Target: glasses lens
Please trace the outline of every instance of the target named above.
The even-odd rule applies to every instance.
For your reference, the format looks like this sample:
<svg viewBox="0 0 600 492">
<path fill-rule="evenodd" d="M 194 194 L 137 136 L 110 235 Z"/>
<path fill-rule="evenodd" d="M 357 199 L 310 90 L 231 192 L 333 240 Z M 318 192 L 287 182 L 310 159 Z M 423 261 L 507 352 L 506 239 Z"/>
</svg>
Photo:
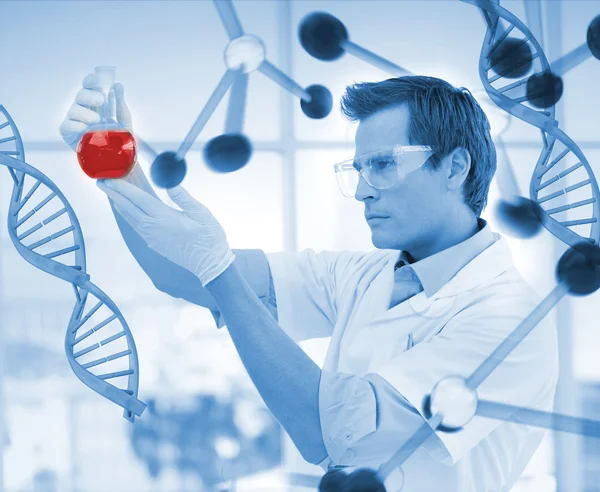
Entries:
<svg viewBox="0 0 600 492">
<path fill-rule="evenodd" d="M 336 169 L 336 179 L 341 192 L 344 196 L 352 199 L 355 195 L 359 180 L 359 173 L 354 169 L 346 166 L 342 169 Z"/>
<path fill-rule="evenodd" d="M 424 165 L 433 154 L 433 151 L 419 151 L 405 152 L 397 154 L 396 159 L 398 167 L 398 174 L 399 178 L 402 178 L 412 171 L 414 171 Z"/>
<path fill-rule="evenodd" d="M 378 189 L 383 189 L 388 188 L 396 184 L 399 176 L 397 163 L 394 157 L 393 151 L 387 150 L 375 152 L 366 157 L 363 169 L 365 169 L 370 185 Z"/>
</svg>

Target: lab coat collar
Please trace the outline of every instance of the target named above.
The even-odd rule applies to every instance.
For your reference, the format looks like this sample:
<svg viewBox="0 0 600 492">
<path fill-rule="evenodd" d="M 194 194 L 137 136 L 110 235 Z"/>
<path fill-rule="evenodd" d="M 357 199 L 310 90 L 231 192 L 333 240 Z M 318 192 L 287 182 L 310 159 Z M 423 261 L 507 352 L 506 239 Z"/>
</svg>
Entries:
<svg viewBox="0 0 600 492">
<path fill-rule="evenodd" d="M 453 297 L 465 292 L 474 290 L 480 286 L 491 281 L 503 273 L 514 268 L 511 250 L 505 238 L 496 233 L 493 233 L 494 243 L 474 258 L 454 275 L 451 279 L 432 296 L 428 300 L 440 299 L 446 297 Z"/>
<path fill-rule="evenodd" d="M 404 250 L 400 253 L 396 267 L 402 264 L 409 264 L 416 274 L 423 287 L 425 294 L 428 298 L 433 296 L 444 286 L 466 265 L 495 242 L 498 235 L 494 233 L 484 219 L 478 218 L 479 231 L 466 240 L 460 243 L 414 263 L 410 263 L 410 256 Z"/>
</svg>

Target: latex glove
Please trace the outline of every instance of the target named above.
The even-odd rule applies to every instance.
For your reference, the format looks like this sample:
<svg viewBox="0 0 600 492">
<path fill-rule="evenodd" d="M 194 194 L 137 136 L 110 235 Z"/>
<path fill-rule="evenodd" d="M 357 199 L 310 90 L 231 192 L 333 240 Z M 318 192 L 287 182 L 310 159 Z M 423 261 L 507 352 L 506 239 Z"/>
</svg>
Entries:
<svg viewBox="0 0 600 492">
<path fill-rule="evenodd" d="M 113 202 L 116 209 L 131 226 L 146 242 L 151 249 L 191 272 L 200 279 L 203 287 L 220 275 L 231 265 L 235 257 L 228 244 L 225 231 L 207 208 L 192 197 L 183 187 L 179 186 L 167 190 L 169 196 L 182 210 L 177 210 L 122 179 L 97 180 L 98 186 Z"/>
<path fill-rule="evenodd" d="M 100 117 L 99 110 L 104 101 L 104 96 L 98 87 L 98 81 L 95 74 L 88 74 L 82 82 L 82 89 L 78 92 L 72 105 L 60 126 L 59 131 L 62 139 L 75 151 L 81 138 L 89 126 L 100 121 Z M 133 128 L 131 114 L 125 102 L 124 95 L 124 86 L 120 83 L 115 83 L 109 95 L 110 103 L 115 109 L 117 121 L 133 134 Z"/>
</svg>

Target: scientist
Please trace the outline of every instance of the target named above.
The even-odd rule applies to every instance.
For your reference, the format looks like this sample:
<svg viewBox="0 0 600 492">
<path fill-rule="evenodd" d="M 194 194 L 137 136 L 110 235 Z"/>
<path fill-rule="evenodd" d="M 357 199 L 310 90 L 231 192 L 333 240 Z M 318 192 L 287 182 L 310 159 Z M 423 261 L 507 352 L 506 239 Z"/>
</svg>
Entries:
<svg viewBox="0 0 600 492">
<path fill-rule="evenodd" d="M 470 92 L 433 77 L 409 76 L 349 86 L 340 105 L 345 116 L 358 122 L 355 157 L 334 167 L 343 194 L 361 201 L 376 249 L 366 252 L 303 252 L 265 254 L 260 250 L 230 250 L 225 232 L 209 210 L 179 186 L 167 192 L 180 211 L 159 200 L 138 164 L 126 179 L 98 181 L 98 187 L 107 194 L 126 245 L 159 290 L 212 310 L 219 326 L 226 325 L 241 359 L 266 404 L 307 461 L 324 467 L 379 467 L 425 422 L 424 399 L 442 378 L 453 375 L 468 377 L 534 308 L 540 299 L 516 271 L 507 242 L 480 217 L 497 164 L 488 120 Z M 515 423 L 475 417 L 456 433 L 437 429 L 403 465 L 405 492 L 486 492 L 510 490 L 541 442 L 544 431 Z M 477 389 L 481 399 L 551 411 L 558 373 L 556 331 L 552 324 L 543 320 Z M 64 140 L 74 148 L 86 126 L 99 120 L 95 108 L 103 101 L 93 76 L 87 76 L 60 130 Z M 319 337 L 331 337 L 324 368 L 318 367 L 295 342 Z M 131 116 L 124 101 L 122 84 L 115 87 L 118 120 L 131 129 Z"/>
</svg>

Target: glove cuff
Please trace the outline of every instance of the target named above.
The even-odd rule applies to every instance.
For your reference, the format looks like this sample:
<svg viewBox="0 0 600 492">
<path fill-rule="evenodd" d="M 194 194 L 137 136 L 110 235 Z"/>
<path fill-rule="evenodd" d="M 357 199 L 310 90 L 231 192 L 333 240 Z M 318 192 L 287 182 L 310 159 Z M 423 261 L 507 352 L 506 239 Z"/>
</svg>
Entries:
<svg viewBox="0 0 600 492">
<path fill-rule="evenodd" d="M 200 275 L 197 276 L 200 280 L 203 287 L 206 287 L 206 285 L 219 276 L 231 265 L 236 258 L 231 249 L 227 246 L 227 251 L 221 262 L 215 267 L 210 269 L 210 271 L 204 272 Z"/>
</svg>

